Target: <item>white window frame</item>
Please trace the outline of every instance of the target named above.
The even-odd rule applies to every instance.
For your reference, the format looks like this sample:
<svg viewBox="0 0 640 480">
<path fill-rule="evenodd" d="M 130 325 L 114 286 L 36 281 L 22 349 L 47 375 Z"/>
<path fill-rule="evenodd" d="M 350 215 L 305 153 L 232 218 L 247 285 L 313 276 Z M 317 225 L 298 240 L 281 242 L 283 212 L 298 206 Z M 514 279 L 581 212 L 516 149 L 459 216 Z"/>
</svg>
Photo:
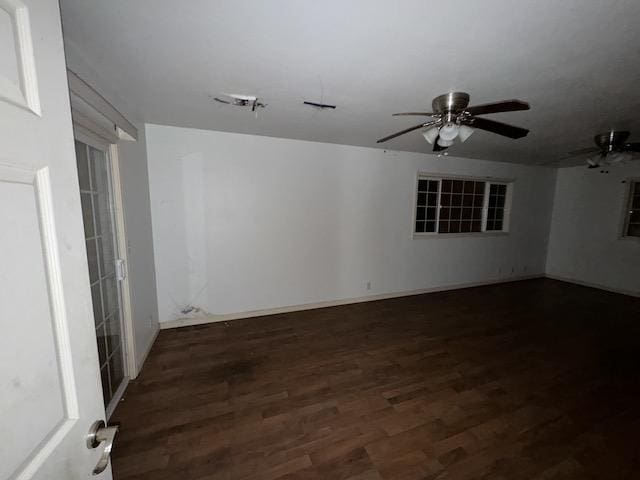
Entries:
<svg viewBox="0 0 640 480">
<path fill-rule="evenodd" d="M 633 177 L 624 179 L 627 186 L 625 190 L 621 225 L 620 234 L 620 239 L 631 241 L 640 241 L 640 236 L 632 236 L 627 234 L 630 220 L 630 216 L 632 204 L 634 188 L 634 184 L 638 183 L 640 186 L 640 177 Z"/>
<path fill-rule="evenodd" d="M 412 218 L 411 230 L 413 239 L 443 238 L 454 237 L 485 236 L 495 236 L 508 235 L 510 230 L 510 220 L 513 189 L 515 180 L 502 178 L 466 176 L 446 174 L 438 174 L 427 172 L 418 172 L 415 179 L 412 208 L 413 213 Z M 440 202 L 441 190 L 441 183 L 443 179 L 450 180 L 463 180 L 481 182 L 485 183 L 484 197 L 482 211 L 482 215 L 481 232 L 438 233 L 438 231 L 432 232 L 416 232 L 418 192 L 419 181 L 422 180 L 434 181 L 438 182 L 438 202 L 436 210 L 436 231 L 439 227 L 440 213 L 442 206 Z M 491 184 L 506 185 L 503 225 L 502 230 L 486 230 L 488 213 L 490 188 Z"/>
</svg>

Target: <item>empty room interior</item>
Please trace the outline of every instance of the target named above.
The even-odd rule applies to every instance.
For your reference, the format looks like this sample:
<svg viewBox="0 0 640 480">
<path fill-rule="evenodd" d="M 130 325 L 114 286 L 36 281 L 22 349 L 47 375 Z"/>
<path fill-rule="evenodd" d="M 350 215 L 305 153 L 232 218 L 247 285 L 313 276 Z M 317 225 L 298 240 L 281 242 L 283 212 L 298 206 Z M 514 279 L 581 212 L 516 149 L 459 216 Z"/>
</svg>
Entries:
<svg viewBox="0 0 640 480">
<path fill-rule="evenodd" d="M 640 49 L 638 0 L 488 0 L 480 2 L 417 0 L 194 0 L 190 1 L 0 0 L 0 433 L 0 480 L 545 480 L 640 479 Z"/>
</svg>

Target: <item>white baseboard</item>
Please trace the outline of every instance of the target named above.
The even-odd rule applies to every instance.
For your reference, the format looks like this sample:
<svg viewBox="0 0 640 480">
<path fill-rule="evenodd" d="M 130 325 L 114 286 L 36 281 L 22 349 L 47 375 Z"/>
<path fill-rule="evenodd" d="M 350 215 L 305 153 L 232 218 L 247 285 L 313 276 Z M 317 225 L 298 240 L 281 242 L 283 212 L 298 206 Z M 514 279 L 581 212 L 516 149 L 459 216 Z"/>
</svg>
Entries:
<svg viewBox="0 0 640 480">
<path fill-rule="evenodd" d="M 635 297 L 640 297 L 640 292 L 622 289 L 613 288 L 605 285 L 594 283 L 584 281 L 572 278 L 549 274 L 543 275 L 547 278 L 588 287 L 607 291 L 611 292 Z"/>
<path fill-rule="evenodd" d="M 294 312 L 343 305 L 367 302 L 430 293 L 504 283 L 545 277 L 544 273 L 535 275 L 519 276 L 479 282 L 469 282 L 415 290 L 373 295 L 362 297 L 333 300 L 321 302 L 288 306 L 225 314 L 208 314 L 197 317 L 176 319 L 160 323 L 160 329 L 166 329 L 183 327 L 262 316 Z"/>
<path fill-rule="evenodd" d="M 135 376 L 132 376 L 132 380 L 136 378 L 142 369 L 143 365 L 151 350 L 152 346 L 153 346 L 158 335 L 160 330 L 160 326 L 161 325 L 157 324 L 156 328 L 141 357 L 137 359 L 135 372 Z"/>
</svg>

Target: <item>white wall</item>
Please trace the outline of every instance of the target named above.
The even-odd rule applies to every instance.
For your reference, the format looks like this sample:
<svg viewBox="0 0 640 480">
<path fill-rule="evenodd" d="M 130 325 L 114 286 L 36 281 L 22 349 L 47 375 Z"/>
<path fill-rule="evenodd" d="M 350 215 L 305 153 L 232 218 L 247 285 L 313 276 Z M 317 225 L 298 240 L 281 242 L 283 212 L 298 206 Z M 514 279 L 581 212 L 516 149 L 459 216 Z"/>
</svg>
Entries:
<svg viewBox="0 0 640 480">
<path fill-rule="evenodd" d="M 132 313 L 134 324 L 135 356 L 139 371 L 159 328 L 152 227 L 151 220 L 145 129 L 144 124 L 137 124 L 138 132 L 138 142 L 119 142 L 119 150 L 124 210 L 127 237 L 128 265 Z"/>
<path fill-rule="evenodd" d="M 551 210 L 555 180 L 555 169 L 428 155 L 237 134 L 152 125 L 147 125 L 147 142 L 160 322 L 166 322 L 183 316 L 179 310 L 190 303 L 212 314 L 225 314 L 479 282 L 544 273 Z M 510 235 L 419 239 L 411 238 L 415 178 L 418 171 L 515 179 Z"/>
<path fill-rule="evenodd" d="M 151 219 L 146 144 L 144 124 L 137 120 L 137 115 L 129 110 L 130 103 L 121 98 L 116 91 L 104 82 L 103 77 L 91 66 L 91 59 L 85 59 L 77 47 L 66 40 L 65 47 L 67 65 L 84 80 L 92 86 L 134 124 L 138 130 L 138 142 L 121 141 L 118 145 L 121 175 L 123 200 L 128 246 L 128 268 L 137 370 L 139 370 L 159 328 Z"/>
<path fill-rule="evenodd" d="M 623 213 L 626 209 L 625 200 L 628 183 L 621 183 L 629 177 L 640 177 L 640 162 L 611 166 L 608 174 L 600 173 L 600 169 L 588 169 L 584 167 L 563 168 L 558 170 L 546 272 L 552 276 L 631 294 L 640 295 L 640 239 L 621 238 Z"/>
</svg>

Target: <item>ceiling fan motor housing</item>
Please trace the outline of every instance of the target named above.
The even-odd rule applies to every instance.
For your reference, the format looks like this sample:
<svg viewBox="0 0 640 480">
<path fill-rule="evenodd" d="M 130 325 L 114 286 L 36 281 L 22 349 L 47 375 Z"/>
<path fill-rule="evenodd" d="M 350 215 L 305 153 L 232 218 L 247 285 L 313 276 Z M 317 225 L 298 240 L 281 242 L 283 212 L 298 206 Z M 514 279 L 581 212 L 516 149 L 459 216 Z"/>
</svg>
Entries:
<svg viewBox="0 0 640 480">
<path fill-rule="evenodd" d="M 432 102 L 432 108 L 435 113 L 458 113 L 463 111 L 469 105 L 470 95 L 464 92 L 452 92 L 446 94 L 440 95 L 434 98 Z"/>
<path fill-rule="evenodd" d="M 630 131 L 609 131 L 611 132 L 601 133 L 595 136 L 594 140 L 596 144 L 600 149 L 605 150 L 610 152 L 623 146 L 630 135 Z"/>
</svg>

